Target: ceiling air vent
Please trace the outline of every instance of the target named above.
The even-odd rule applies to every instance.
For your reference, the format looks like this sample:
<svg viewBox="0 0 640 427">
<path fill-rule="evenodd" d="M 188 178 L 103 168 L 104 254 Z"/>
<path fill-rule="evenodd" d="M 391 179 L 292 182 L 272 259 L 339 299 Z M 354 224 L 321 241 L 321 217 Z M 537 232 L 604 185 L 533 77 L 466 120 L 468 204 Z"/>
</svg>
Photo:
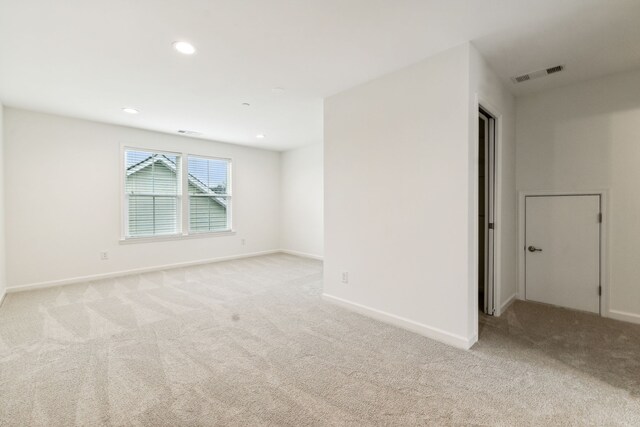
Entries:
<svg viewBox="0 0 640 427">
<path fill-rule="evenodd" d="M 203 134 L 200 132 L 188 130 L 181 129 L 176 132 L 183 135 L 192 136 L 199 136 Z"/>
<path fill-rule="evenodd" d="M 526 81 L 531 80 L 542 77 L 552 74 L 557 73 L 564 70 L 565 67 L 562 65 L 556 65 L 558 66 L 550 67 L 545 69 L 539 70 L 521 75 L 510 78 L 515 83 L 520 83 Z"/>
<path fill-rule="evenodd" d="M 556 66 L 549 68 L 546 69 L 547 74 L 551 74 L 559 72 L 563 70 L 565 66 L 559 65 L 557 66 Z"/>
</svg>

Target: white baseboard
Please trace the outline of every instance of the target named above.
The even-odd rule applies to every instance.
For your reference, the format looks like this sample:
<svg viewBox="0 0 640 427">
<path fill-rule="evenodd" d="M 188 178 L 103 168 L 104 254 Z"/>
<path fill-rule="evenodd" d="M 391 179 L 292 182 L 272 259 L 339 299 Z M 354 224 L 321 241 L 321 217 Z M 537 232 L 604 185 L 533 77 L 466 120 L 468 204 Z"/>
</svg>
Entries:
<svg viewBox="0 0 640 427">
<path fill-rule="evenodd" d="M 318 260 L 323 260 L 323 256 L 306 253 L 292 250 L 285 249 L 281 249 L 280 252 L 291 255 L 308 258 Z"/>
<path fill-rule="evenodd" d="M 517 293 L 515 293 L 510 297 L 499 307 L 499 311 L 496 314 L 497 318 L 498 317 L 507 310 L 510 305 L 517 299 Z"/>
<path fill-rule="evenodd" d="M 455 347 L 463 349 L 469 349 L 477 340 L 476 336 L 466 338 L 423 324 L 369 307 L 327 294 L 322 294 L 322 298 L 326 301 L 363 315 L 410 331 Z"/>
<path fill-rule="evenodd" d="M 640 324 L 640 314 L 631 313 L 615 310 L 610 309 L 607 314 L 607 317 L 614 319 L 632 323 Z"/>
<path fill-rule="evenodd" d="M 270 250 L 265 251 L 243 254 L 192 261 L 170 264 L 161 265 L 128 270 L 123 270 L 114 272 L 92 275 L 83 276 L 65 279 L 14 286 L 6 287 L 6 293 L 19 292 L 73 284 L 91 281 L 106 279 L 131 275 L 191 266 L 232 260 L 267 255 L 282 252 L 279 250 Z"/>
</svg>

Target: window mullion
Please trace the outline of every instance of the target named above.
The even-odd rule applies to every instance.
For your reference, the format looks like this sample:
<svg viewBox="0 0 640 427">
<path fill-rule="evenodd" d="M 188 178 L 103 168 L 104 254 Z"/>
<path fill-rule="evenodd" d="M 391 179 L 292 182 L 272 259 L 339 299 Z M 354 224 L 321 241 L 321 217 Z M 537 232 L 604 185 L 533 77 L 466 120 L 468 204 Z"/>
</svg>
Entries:
<svg viewBox="0 0 640 427">
<path fill-rule="evenodd" d="M 180 178 L 181 188 L 179 200 L 180 202 L 181 224 L 181 231 L 183 235 L 190 234 L 189 223 L 189 205 L 190 201 L 188 187 L 188 153 L 182 153 L 181 157 Z"/>
<path fill-rule="evenodd" d="M 155 236 L 157 227 L 156 220 L 156 196 L 154 195 L 155 196 L 151 196 L 152 200 L 152 219 L 153 233 Z"/>
</svg>

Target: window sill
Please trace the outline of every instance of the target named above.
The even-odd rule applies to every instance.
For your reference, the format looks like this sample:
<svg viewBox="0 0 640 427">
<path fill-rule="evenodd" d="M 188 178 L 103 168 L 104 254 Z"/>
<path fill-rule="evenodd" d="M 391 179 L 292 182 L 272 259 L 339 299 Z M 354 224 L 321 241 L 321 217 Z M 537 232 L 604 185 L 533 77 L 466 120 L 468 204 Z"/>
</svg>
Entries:
<svg viewBox="0 0 640 427">
<path fill-rule="evenodd" d="M 119 241 L 120 244 L 130 244 L 145 243 L 160 242 L 185 240 L 214 237 L 230 236 L 236 234 L 236 230 L 220 230 L 222 231 L 203 232 L 188 234 L 165 235 L 161 236 L 141 237 L 137 237 L 121 238 Z"/>
</svg>

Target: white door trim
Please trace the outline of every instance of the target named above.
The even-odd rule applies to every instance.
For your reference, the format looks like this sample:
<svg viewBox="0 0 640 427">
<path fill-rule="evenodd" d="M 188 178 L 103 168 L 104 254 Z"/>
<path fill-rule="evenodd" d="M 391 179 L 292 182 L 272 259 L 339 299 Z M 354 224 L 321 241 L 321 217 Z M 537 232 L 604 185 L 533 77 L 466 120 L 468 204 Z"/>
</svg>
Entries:
<svg viewBox="0 0 640 427">
<path fill-rule="evenodd" d="M 478 291 L 478 217 L 479 213 L 478 198 L 478 192 L 479 178 L 478 173 L 479 151 L 478 143 L 479 133 L 478 113 L 480 106 L 495 118 L 495 130 L 496 134 L 495 143 L 495 199 L 494 254 L 494 298 L 496 302 L 494 316 L 501 316 L 502 302 L 501 289 L 502 285 L 501 276 L 502 249 L 501 244 L 502 219 L 501 215 L 502 209 L 502 154 L 504 130 L 502 113 L 490 99 L 484 95 L 476 92 L 469 118 L 469 127 L 471 131 L 469 137 L 469 174 L 468 178 L 469 190 L 469 242 L 468 265 L 469 270 L 468 297 L 468 319 L 473 338 L 471 345 L 477 341 L 479 316 Z"/>
<path fill-rule="evenodd" d="M 482 225 L 484 232 L 485 246 L 483 252 L 484 256 L 482 260 L 478 259 L 478 263 L 482 262 L 484 265 L 484 276 L 483 280 L 484 286 L 484 298 L 483 305 L 486 314 L 495 315 L 496 309 L 498 305 L 495 298 L 495 267 L 496 263 L 495 256 L 495 214 L 496 180 L 495 167 L 496 145 L 496 128 L 497 122 L 494 116 L 490 114 L 481 106 L 479 112 L 479 119 L 485 122 L 485 137 L 484 158 L 485 175 L 484 190 L 485 194 L 484 221 Z"/>
<path fill-rule="evenodd" d="M 501 237 L 502 233 L 502 152 L 504 131 L 503 126 L 503 114 L 490 99 L 476 92 L 473 105 L 472 124 L 473 133 L 470 139 L 470 162 L 469 169 L 470 177 L 470 229 L 471 233 L 470 246 L 470 309 L 471 328 L 478 337 L 478 239 L 478 187 L 479 183 L 478 172 L 479 153 L 478 144 L 479 133 L 478 114 L 481 107 L 495 119 L 495 173 L 494 228 L 494 316 L 500 316 L 502 307 L 502 297 L 501 293 L 502 283 L 501 271 L 502 255 Z"/>
<path fill-rule="evenodd" d="M 600 285 L 602 288 L 602 294 L 600 300 L 600 315 L 603 317 L 610 317 L 609 308 L 609 283 L 608 254 L 607 250 L 608 246 L 608 190 L 600 189 L 589 191 L 520 191 L 518 201 L 518 226 L 517 257 L 518 299 L 524 300 L 525 290 L 525 220 L 525 198 L 528 196 L 561 196 L 600 195 L 602 220 L 600 228 Z"/>
</svg>

